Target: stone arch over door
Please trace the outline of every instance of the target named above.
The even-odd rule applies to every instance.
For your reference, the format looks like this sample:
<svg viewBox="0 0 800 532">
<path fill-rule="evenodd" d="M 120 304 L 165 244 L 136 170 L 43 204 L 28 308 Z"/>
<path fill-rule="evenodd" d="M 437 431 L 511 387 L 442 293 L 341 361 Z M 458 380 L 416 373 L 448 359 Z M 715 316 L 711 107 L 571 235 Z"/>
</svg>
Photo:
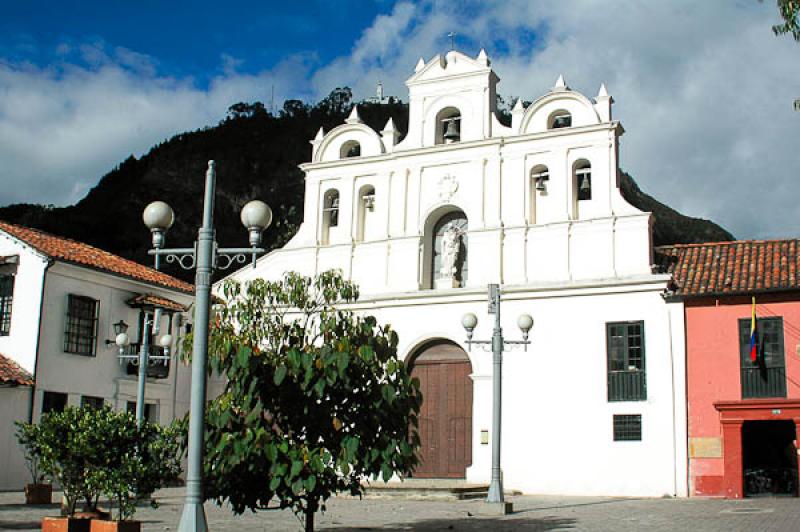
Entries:
<svg viewBox="0 0 800 532">
<path fill-rule="evenodd" d="M 419 417 L 420 447 L 420 462 L 412 476 L 416 478 L 466 478 L 466 469 L 472 462 L 472 418 L 473 384 L 470 376 L 472 369 L 468 356 L 460 346 L 447 340 L 435 340 L 422 345 L 413 356 L 410 364 L 412 376 L 419 378 L 423 400 Z"/>
</svg>

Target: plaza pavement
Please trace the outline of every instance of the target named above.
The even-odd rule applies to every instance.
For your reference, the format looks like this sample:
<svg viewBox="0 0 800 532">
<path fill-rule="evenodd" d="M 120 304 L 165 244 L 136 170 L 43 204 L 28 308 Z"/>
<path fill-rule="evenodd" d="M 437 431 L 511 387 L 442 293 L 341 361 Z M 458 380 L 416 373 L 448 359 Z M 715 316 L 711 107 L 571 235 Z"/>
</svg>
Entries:
<svg viewBox="0 0 800 532">
<path fill-rule="evenodd" d="M 733 501 L 700 499 L 633 499 L 589 497 L 516 496 L 508 498 L 514 502 L 515 514 L 501 517 L 481 517 L 473 515 L 479 512 L 481 501 L 420 501 L 396 499 L 359 499 L 340 497 L 330 500 L 326 514 L 317 516 L 317 530 L 356 531 L 444 530 L 493 532 L 498 531 L 641 531 L 652 532 L 671 531 L 726 532 L 751 531 L 800 531 L 800 501 L 796 498 L 762 498 Z M 207 502 L 206 509 L 211 532 L 278 531 L 302 531 L 300 521 L 289 511 L 270 510 L 236 516 L 226 509 Z M 58 505 L 33 507 L 23 505 L 24 497 L 20 492 L 0 493 L 0 530 L 37 530 L 42 516 L 58 514 Z M 143 521 L 143 530 L 150 532 L 176 531 L 182 507 L 182 488 L 158 491 L 156 498 L 160 503 L 160 508 L 139 507 L 136 517 Z"/>
</svg>

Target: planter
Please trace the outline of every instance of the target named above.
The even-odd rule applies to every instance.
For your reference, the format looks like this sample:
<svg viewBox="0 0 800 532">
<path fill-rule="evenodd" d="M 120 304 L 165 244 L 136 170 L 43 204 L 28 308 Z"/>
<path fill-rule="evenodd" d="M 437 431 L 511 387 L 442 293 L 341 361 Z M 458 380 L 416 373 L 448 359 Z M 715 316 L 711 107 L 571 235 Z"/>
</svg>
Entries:
<svg viewBox="0 0 800 532">
<path fill-rule="evenodd" d="M 52 504 L 52 484 L 27 484 L 24 489 L 26 504 Z"/>
<path fill-rule="evenodd" d="M 73 517 L 44 517 L 42 520 L 42 532 L 90 532 L 91 525 L 92 521 L 90 519 Z"/>
<path fill-rule="evenodd" d="M 123 521 L 101 520 L 93 519 L 91 522 L 90 532 L 141 532 L 141 522 L 132 520 Z"/>
</svg>

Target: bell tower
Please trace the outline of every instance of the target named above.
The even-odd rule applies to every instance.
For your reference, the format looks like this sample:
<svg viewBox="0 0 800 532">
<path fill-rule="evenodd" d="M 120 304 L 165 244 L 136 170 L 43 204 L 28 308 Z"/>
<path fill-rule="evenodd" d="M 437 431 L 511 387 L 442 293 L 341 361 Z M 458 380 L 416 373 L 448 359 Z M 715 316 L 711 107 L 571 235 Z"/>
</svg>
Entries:
<svg viewBox="0 0 800 532">
<path fill-rule="evenodd" d="M 490 61 L 483 49 L 475 59 L 453 49 L 443 55 L 439 55 L 427 62 L 420 58 L 414 73 L 406 82 L 409 92 L 409 130 L 406 138 L 396 149 L 411 149 L 455 142 L 487 139 L 492 136 L 492 118 L 496 108 L 496 85 L 499 79 L 490 67 Z"/>
</svg>

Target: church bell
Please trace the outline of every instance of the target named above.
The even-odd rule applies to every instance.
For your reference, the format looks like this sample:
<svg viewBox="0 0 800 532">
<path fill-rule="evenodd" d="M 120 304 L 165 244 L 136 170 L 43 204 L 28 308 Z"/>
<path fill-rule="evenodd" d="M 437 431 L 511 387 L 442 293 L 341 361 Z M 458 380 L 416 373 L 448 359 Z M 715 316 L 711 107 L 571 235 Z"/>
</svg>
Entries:
<svg viewBox="0 0 800 532">
<path fill-rule="evenodd" d="M 457 124 L 455 118 L 448 121 L 446 130 L 443 136 L 444 142 L 450 143 L 455 142 L 460 140 L 460 135 Z"/>
<path fill-rule="evenodd" d="M 582 177 L 581 182 L 579 188 L 581 192 L 586 193 L 590 191 L 591 187 L 588 176 L 585 173 Z"/>
</svg>

